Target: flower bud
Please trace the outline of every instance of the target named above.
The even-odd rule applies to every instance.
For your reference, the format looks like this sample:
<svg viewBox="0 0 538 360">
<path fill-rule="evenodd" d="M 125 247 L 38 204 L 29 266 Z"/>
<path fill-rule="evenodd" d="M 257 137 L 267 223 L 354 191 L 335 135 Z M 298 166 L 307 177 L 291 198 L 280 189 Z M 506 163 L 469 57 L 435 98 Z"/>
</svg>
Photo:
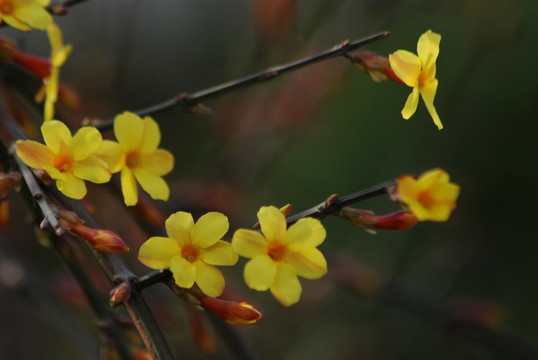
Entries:
<svg viewBox="0 0 538 360">
<path fill-rule="evenodd" d="M 131 294 L 131 283 L 127 280 L 125 280 L 117 286 L 110 291 L 110 297 L 109 301 L 111 306 L 113 307 L 126 301 L 130 298 Z"/>
<path fill-rule="evenodd" d="M 292 210 L 292 205 L 290 204 L 286 204 L 286 205 L 280 208 L 279 210 L 284 216 L 286 219 L 289 216 Z"/>
<path fill-rule="evenodd" d="M 207 296 L 203 296 L 198 299 L 203 307 L 221 318 L 226 322 L 233 325 L 249 325 L 254 323 L 261 318 L 262 314 L 248 303 L 244 302 L 239 303 L 237 302 L 223 300 Z"/>
<path fill-rule="evenodd" d="M 92 229 L 80 223 L 75 223 L 70 225 L 70 230 L 74 233 L 86 240 L 98 251 L 112 253 L 129 252 L 129 248 L 118 235 L 111 231 L 99 229 Z"/>
<path fill-rule="evenodd" d="M 390 214 L 379 216 L 374 216 L 376 222 L 373 226 L 379 229 L 394 230 L 401 230 L 409 228 L 415 225 L 418 221 L 417 217 L 413 213 L 405 210 L 401 210 Z"/>
</svg>

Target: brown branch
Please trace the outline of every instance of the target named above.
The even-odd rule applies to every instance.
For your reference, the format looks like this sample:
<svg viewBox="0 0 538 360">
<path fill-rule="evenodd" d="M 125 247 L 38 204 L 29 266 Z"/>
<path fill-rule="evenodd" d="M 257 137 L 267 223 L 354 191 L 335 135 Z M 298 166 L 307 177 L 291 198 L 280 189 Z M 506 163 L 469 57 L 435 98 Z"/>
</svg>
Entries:
<svg viewBox="0 0 538 360">
<path fill-rule="evenodd" d="M 306 66 L 331 58 L 342 56 L 363 46 L 384 38 L 390 35 L 390 31 L 385 31 L 351 42 L 346 40 L 330 49 L 326 50 L 314 55 L 310 56 L 282 65 L 275 66 L 260 72 L 189 94 L 181 94 L 173 98 L 152 106 L 135 111 L 139 116 L 154 115 L 162 113 L 174 109 L 183 111 L 187 110 L 204 101 L 240 89 L 256 84 L 271 80 L 280 75 L 297 70 Z M 101 131 L 105 131 L 111 129 L 113 125 L 113 119 L 109 119 L 95 125 L 95 127 Z"/>
<path fill-rule="evenodd" d="M 49 224 L 57 236 L 63 236 L 65 232 L 59 223 L 57 215 L 50 203 L 48 197 L 56 199 L 67 209 L 74 212 L 90 226 L 94 228 L 101 228 L 80 202 L 68 198 L 59 193 L 57 189 L 50 187 L 46 189 L 42 189 L 32 172 L 16 155 L 12 155 L 23 176 L 23 182 L 28 190 L 18 193 L 28 205 L 37 204 L 41 213 L 37 218 L 45 216 L 44 224 Z M 123 303 L 131 317 L 144 343 L 154 359 L 163 360 L 170 360 L 174 358 L 171 349 L 153 315 L 139 291 L 133 288 L 131 297 Z M 87 249 L 109 279 L 110 283 L 115 285 L 126 280 L 132 283 L 136 277 L 127 267 L 120 256 L 113 254 L 109 255 L 96 251 L 85 242 L 81 242 Z M 25 139 L 29 136 L 21 129 L 4 109 L 0 106 L 0 128 L 1 142 L 0 151 L 7 152 L 8 145 L 18 139 Z M 122 359 L 132 359 L 120 349 L 126 344 L 124 340 L 118 338 L 116 345 L 120 354 L 126 355 Z M 84 286 L 85 282 L 84 278 L 80 277 L 83 272 L 70 267 L 80 285 Z M 104 311 L 102 306 L 94 307 L 94 311 L 100 314 Z M 108 315 L 113 316 L 111 312 L 102 315 L 104 319 L 109 319 Z M 113 328 L 114 323 L 107 324 Z M 91 291 L 88 287 L 85 291 Z"/>
</svg>

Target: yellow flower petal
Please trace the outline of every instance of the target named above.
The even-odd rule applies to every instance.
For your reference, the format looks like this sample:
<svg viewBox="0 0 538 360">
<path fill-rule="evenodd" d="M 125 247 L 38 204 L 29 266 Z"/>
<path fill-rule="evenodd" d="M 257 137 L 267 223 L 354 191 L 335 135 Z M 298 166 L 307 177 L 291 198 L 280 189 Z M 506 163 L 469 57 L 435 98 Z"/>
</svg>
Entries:
<svg viewBox="0 0 538 360">
<path fill-rule="evenodd" d="M 233 249 L 230 243 L 219 239 L 216 243 L 211 246 L 201 250 L 200 259 L 206 263 L 212 265 L 235 265 L 238 259 L 238 255 Z"/>
<path fill-rule="evenodd" d="M 106 163 L 112 173 L 119 172 L 124 164 L 125 160 L 125 155 L 122 150 L 120 145 L 116 142 L 108 140 L 103 140 L 100 147 L 95 153 L 96 155 Z"/>
<path fill-rule="evenodd" d="M 407 100 L 401 112 L 403 118 L 405 119 L 409 119 L 416 111 L 418 105 L 419 95 L 419 91 L 417 86 L 416 85 L 413 89 L 412 93 L 409 95 Z"/>
<path fill-rule="evenodd" d="M 32 27 L 30 27 L 22 21 L 13 16 L 9 15 L 2 15 L 1 20 L 6 22 L 6 23 L 12 27 L 22 31 L 30 31 Z"/>
<path fill-rule="evenodd" d="M 147 116 L 143 118 L 144 130 L 139 150 L 142 155 L 150 154 L 157 150 L 159 144 L 161 139 L 161 135 L 159 126 L 151 117 Z"/>
<path fill-rule="evenodd" d="M 148 155 L 144 155 L 140 157 L 139 162 L 140 160 L 139 166 L 148 172 L 159 176 L 163 176 L 169 173 L 173 169 L 174 165 L 174 157 L 169 151 L 161 149 L 157 149 L 156 151 Z"/>
<path fill-rule="evenodd" d="M 270 288 L 274 281 L 276 273 L 277 268 L 275 263 L 266 255 L 261 255 L 255 257 L 248 262 L 245 266 L 244 271 L 244 278 L 247 285 L 252 289 L 260 291 L 264 291 Z"/>
<path fill-rule="evenodd" d="M 138 150 L 141 144 L 144 130 L 144 122 L 135 114 L 128 111 L 116 116 L 114 122 L 114 133 L 119 143 L 124 151 L 127 152 L 134 150 Z"/>
<path fill-rule="evenodd" d="M 111 173 L 108 169 L 105 162 L 95 156 L 90 156 L 85 159 L 74 163 L 72 170 L 73 174 L 78 177 L 85 180 L 100 184 L 110 181 Z"/>
<path fill-rule="evenodd" d="M 165 237 L 151 237 L 141 245 L 138 255 L 138 260 L 147 266 L 153 269 L 164 269 L 169 267 L 173 257 L 179 255 L 180 250 L 176 240 Z"/>
<path fill-rule="evenodd" d="M 420 93 L 429 113 L 438 129 L 441 130 L 443 129 L 443 125 L 433 103 L 436 94 L 438 83 L 437 79 L 433 78 L 423 85 Z"/>
<path fill-rule="evenodd" d="M 82 199 L 86 195 L 87 191 L 84 181 L 77 177 L 71 173 L 64 173 L 64 180 L 57 180 L 56 185 L 58 189 L 65 195 L 71 198 L 76 199 Z"/>
<path fill-rule="evenodd" d="M 265 237 L 269 243 L 274 242 L 279 242 L 283 240 L 286 233 L 286 228 L 287 226 L 284 215 L 274 206 L 267 207 L 261 207 L 257 214 L 262 232 Z"/>
<path fill-rule="evenodd" d="M 256 256 L 261 255 L 267 254 L 267 241 L 263 235 L 255 231 L 251 230 L 243 229 L 239 229 L 234 233 L 232 241 L 232 246 L 235 251 L 241 256 L 248 258 L 252 258 Z"/>
<path fill-rule="evenodd" d="M 441 38 L 440 34 L 434 33 L 430 30 L 421 35 L 418 41 L 417 46 L 417 53 L 419 58 L 422 62 L 422 67 L 423 71 L 434 65 L 437 59 L 439 52 L 439 47 Z"/>
<path fill-rule="evenodd" d="M 196 267 L 191 263 L 186 260 L 180 256 L 176 256 L 171 259 L 170 264 L 170 270 L 173 274 L 175 282 L 179 287 L 186 288 L 191 288 L 194 284 L 196 276 Z"/>
<path fill-rule="evenodd" d="M 177 212 L 169 216 L 165 223 L 165 225 L 168 236 L 176 240 L 181 248 L 183 247 L 191 242 L 190 237 L 191 230 L 194 226 L 194 222 L 191 214 L 186 212 Z"/>
<path fill-rule="evenodd" d="M 229 226 L 228 219 L 224 214 L 216 212 L 209 212 L 198 219 L 191 234 L 192 243 L 201 248 L 206 248 L 214 244 L 224 236 L 228 230 Z"/>
<path fill-rule="evenodd" d="M 225 285 L 225 281 L 223 276 L 221 272 L 214 266 L 206 264 L 201 261 L 197 261 L 194 265 L 196 268 L 196 277 L 195 282 L 205 294 L 212 297 L 216 297 L 221 295 L 223 291 Z"/>
<path fill-rule="evenodd" d="M 44 145 L 40 143 L 34 141 L 28 140 L 18 140 L 16 143 L 16 152 L 18 157 L 27 165 L 32 168 L 38 169 L 42 169 L 46 166 L 52 166 L 53 160 L 53 155 L 48 148 Z"/>
<path fill-rule="evenodd" d="M 52 23 L 52 16 L 42 7 L 35 5 L 28 5 L 15 10 L 14 15 L 19 19 L 27 24 L 31 27 L 35 29 L 41 30 L 45 30 L 48 25 Z"/>
<path fill-rule="evenodd" d="M 133 171 L 134 176 L 143 189 L 154 199 L 163 200 L 168 200 L 170 193 L 168 185 L 161 177 L 150 173 L 141 168 L 135 168 Z"/>
<path fill-rule="evenodd" d="M 51 165 L 48 165 L 43 167 L 43 171 L 44 169 L 50 177 L 55 180 L 63 180 L 66 178 L 65 177 L 64 173 L 62 173 L 57 169 Z"/>
<path fill-rule="evenodd" d="M 78 161 L 84 159 L 97 150 L 101 145 L 102 141 L 102 137 L 100 133 L 96 128 L 92 127 L 81 127 L 76 133 L 73 137 L 70 144 L 69 149 L 69 153 L 72 154 L 74 161 Z"/>
<path fill-rule="evenodd" d="M 421 69 L 421 61 L 418 56 L 406 50 L 399 50 L 389 55 L 389 59 L 390 65 L 392 69 L 398 78 L 402 80 L 405 84 L 413 88 L 416 84 L 420 75 Z"/>
<path fill-rule="evenodd" d="M 284 238 L 283 244 L 291 245 L 295 244 L 299 244 L 302 246 L 306 246 L 315 247 L 323 243 L 326 236 L 326 232 L 325 229 L 319 220 L 312 218 L 304 218 L 299 220 L 288 229 Z"/>
<path fill-rule="evenodd" d="M 270 288 L 270 290 L 274 297 L 284 306 L 291 306 L 299 301 L 302 290 L 301 285 L 294 270 L 290 265 L 284 264 L 278 264 L 276 275 L 273 283 Z"/>
<path fill-rule="evenodd" d="M 67 126 L 63 123 L 57 120 L 51 120 L 44 123 L 41 127 L 41 129 L 45 143 L 50 150 L 55 154 L 58 154 L 62 148 L 62 147 L 66 146 L 68 147 L 71 143 L 72 138 L 71 133 Z"/>
<path fill-rule="evenodd" d="M 132 206 L 137 204 L 138 200 L 138 191 L 136 182 L 133 174 L 131 170 L 125 167 L 121 171 L 121 184 L 122 192 L 126 206 Z"/>
<path fill-rule="evenodd" d="M 286 254 L 285 262 L 291 265 L 295 270 L 298 275 L 308 279 L 319 279 L 327 273 L 327 263 L 322 253 L 317 248 L 304 248 L 302 249 L 295 249 Z"/>
</svg>

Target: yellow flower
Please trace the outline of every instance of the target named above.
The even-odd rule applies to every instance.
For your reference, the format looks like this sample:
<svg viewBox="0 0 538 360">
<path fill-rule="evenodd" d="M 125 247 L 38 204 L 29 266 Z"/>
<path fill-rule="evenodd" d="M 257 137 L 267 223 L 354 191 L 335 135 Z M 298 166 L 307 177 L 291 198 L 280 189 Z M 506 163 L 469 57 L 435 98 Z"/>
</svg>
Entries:
<svg viewBox="0 0 538 360">
<path fill-rule="evenodd" d="M 223 291 L 225 284 L 223 274 L 213 265 L 233 265 L 238 261 L 238 256 L 233 250 L 230 243 L 219 239 L 228 231 L 228 220 L 226 216 L 217 212 L 211 212 L 204 215 L 195 223 L 190 213 L 178 212 L 169 217 L 165 223 L 167 233 L 169 237 L 151 237 L 140 248 L 138 258 L 144 265 L 154 269 L 162 269 L 169 268 L 173 274 L 176 284 L 183 288 L 191 288 L 195 282 L 206 295 L 214 297 L 219 296 Z"/>
<path fill-rule="evenodd" d="M 137 183 L 154 199 L 165 200 L 169 198 L 170 191 L 168 185 L 161 177 L 172 171 L 174 164 L 174 157 L 170 152 L 158 148 L 161 137 L 159 126 L 152 118 L 148 117 L 141 118 L 132 112 L 125 112 L 115 117 L 114 132 L 119 143 L 105 140 L 99 152 L 102 159 L 107 162 L 112 172 L 115 173 L 121 170 L 121 183 L 124 201 L 127 206 L 137 205 L 138 200 Z"/>
<path fill-rule="evenodd" d="M 83 198 L 87 192 L 84 179 L 95 183 L 104 183 L 110 180 L 111 174 L 105 162 L 93 154 L 101 145 L 102 139 L 101 135 L 97 129 L 90 127 L 81 127 L 73 137 L 65 124 L 56 120 L 52 120 L 43 124 L 41 128 L 45 145 L 31 140 L 19 140 L 16 144 L 16 151 L 19 158 L 30 167 L 45 170 L 51 178 L 56 180 L 57 188 L 68 197 L 79 199 Z"/>
<path fill-rule="evenodd" d="M 63 38 L 61 30 L 52 22 L 47 28 L 47 32 L 51 46 L 51 67 L 49 77 L 45 81 L 45 95 L 44 118 L 45 122 L 51 120 L 54 116 L 54 104 L 56 103 L 58 95 L 59 79 L 60 68 L 64 63 L 72 50 L 71 44 L 63 45 Z"/>
<path fill-rule="evenodd" d="M 429 30 L 418 39 L 417 50 L 418 56 L 406 50 L 399 50 L 389 55 L 389 60 L 391 67 L 396 75 L 408 86 L 413 87 L 412 93 L 409 96 L 401 112 L 404 119 L 409 119 L 415 112 L 418 105 L 419 95 L 420 94 L 436 126 L 441 130 L 443 126 L 435 108 L 433 104 L 437 89 L 438 81 L 435 77 L 436 73 L 436 60 L 439 53 L 440 35 Z"/>
<path fill-rule="evenodd" d="M 419 220 L 444 221 L 448 220 L 451 213 L 456 206 L 456 201 L 460 191 L 460 187 L 456 184 L 449 182 L 449 176 L 443 169 L 433 169 L 424 173 L 417 179 L 407 175 L 403 176 L 398 179 L 397 192 L 402 203 L 406 204 Z"/>
<path fill-rule="evenodd" d="M 24 31 L 30 31 L 32 28 L 41 30 L 45 30 L 52 21 L 52 17 L 45 8 L 49 5 L 50 0 L 0 0 L 0 22 L 4 21 L 9 25 L 17 29 Z"/>
<path fill-rule="evenodd" d="M 260 291 L 270 290 L 273 295 L 282 305 L 289 306 L 298 302 L 302 291 L 298 276 L 310 279 L 318 279 L 327 273 L 327 265 L 324 256 L 317 248 L 325 239 L 326 232 L 319 220 L 311 218 L 305 218 L 298 221 L 287 229 L 284 215 L 275 207 L 261 207 L 257 215 L 261 228 L 262 234 L 252 230 L 240 229 L 234 233 L 232 244 L 233 249 L 240 255 L 251 259 L 244 268 L 244 278 L 246 283 L 250 288 Z"/>
</svg>

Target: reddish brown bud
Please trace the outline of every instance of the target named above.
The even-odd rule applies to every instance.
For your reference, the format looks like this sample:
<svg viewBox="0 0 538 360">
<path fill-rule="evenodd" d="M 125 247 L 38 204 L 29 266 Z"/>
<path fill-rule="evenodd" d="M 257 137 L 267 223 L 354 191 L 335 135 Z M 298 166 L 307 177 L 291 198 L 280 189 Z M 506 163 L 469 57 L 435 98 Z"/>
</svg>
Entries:
<svg viewBox="0 0 538 360">
<path fill-rule="evenodd" d="M 286 205 L 280 208 L 279 210 L 284 216 L 286 219 L 289 216 L 292 210 L 292 205 L 290 204 L 286 204 Z"/>
<path fill-rule="evenodd" d="M 110 291 L 110 297 L 109 301 L 111 306 L 113 306 L 113 307 L 126 301 L 130 298 L 131 294 L 131 284 L 130 282 L 126 280 L 121 283 Z"/>
<path fill-rule="evenodd" d="M 112 253 L 117 253 L 129 251 L 129 248 L 118 235 L 111 231 L 99 229 L 92 229 L 80 223 L 75 223 L 70 225 L 70 230 L 74 233 L 86 240 L 98 251 Z"/>
<path fill-rule="evenodd" d="M 0 226 L 2 227 L 6 227 L 9 221 L 9 213 L 10 215 L 9 207 L 9 203 L 7 199 L 1 200 L 0 198 Z"/>
<path fill-rule="evenodd" d="M 7 192 L 11 189 L 15 189 L 15 190 L 19 188 L 21 180 L 21 176 L 20 173 L 16 172 L 4 173 L 0 172 L 0 199 L 3 199 L 7 196 Z"/>
<path fill-rule="evenodd" d="M 202 296 L 198 299 L 203 307 L 221 318 L 226 322 L 233 325 L 249 325 L 254 323 L 261 318 L 262 314 L 252 306 L 245 302 L 238 303 L 238 302 L 223 300 L 206 296 Z"/>
<path fill-rule="evenodd" d="M 402 210 L 386 215 L 378 216 L 374 216 L 377 223 L 373 226 L 379 229 L 400 230 L 409 228 L 415 225 L 418 221 L 415 215 L 409 211 Z"/>
</svg>

